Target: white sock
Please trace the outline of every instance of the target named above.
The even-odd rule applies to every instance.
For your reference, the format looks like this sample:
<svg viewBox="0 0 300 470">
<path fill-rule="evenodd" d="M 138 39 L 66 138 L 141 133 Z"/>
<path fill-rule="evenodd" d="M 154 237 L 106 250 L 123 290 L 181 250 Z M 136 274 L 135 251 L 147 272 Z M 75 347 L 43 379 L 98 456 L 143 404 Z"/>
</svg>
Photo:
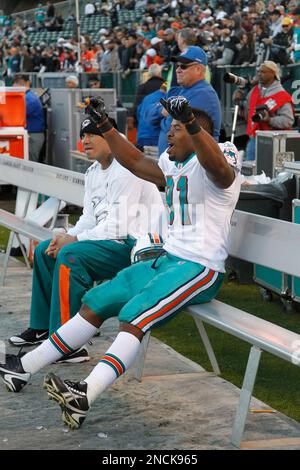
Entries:
<svg viewBox="0 0 300 470">
<path fill-rule="evenodd" d="M 54 362 L 59 359 L 64 355 L 72 352 L 85 344 L 98 330 L 98 329 L 86 320 L 78 313 L 75 316 L 62 326 L 38 347 L 21 358 L 21 362 L 24 370 L 33 374 L 40 370 L 45 366 Z"/>
<path fill-rule="evenodd" d="M 134 361 L 140 346 L 140 341 L 132 334 L 125 332 L 120 332 L 116 338 L 112 345 L 101 359 L 97 366 L 93 369 L 91 373 L 84 381 L 88 384 L 87 391 L 87 396 L 89 404 L 90 404 L 122 374 L 131 366 Z"/>
</svg>

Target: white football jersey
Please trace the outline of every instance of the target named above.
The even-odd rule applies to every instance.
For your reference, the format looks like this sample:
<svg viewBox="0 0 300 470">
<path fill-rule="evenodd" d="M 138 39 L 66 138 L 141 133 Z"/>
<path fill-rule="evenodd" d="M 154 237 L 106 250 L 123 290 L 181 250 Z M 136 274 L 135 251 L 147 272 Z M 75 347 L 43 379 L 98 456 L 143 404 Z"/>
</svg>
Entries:
<svg viewBox="0 0 300 470">
<path fill-rule="evenodd" d="M 164 247 L 167 252 L 184 259 L 199 263 L 211 269 L 221 272 L 225 271 L 225 260 L 228 255 L 227 249 L 230 227 L 230 220 L 239 196 L 241 181 L 240 171 L 241 163 L 237 149 L 232 143 L 228 142 L 219 145 L 227 161 L 235 170 L 236 177 L 231 186 L 226 189 L 218 188 L 208 177 L 205 171 L 194 152 L 183 164 L 170 161 L 166 151 L 160 156 L 159 165 L 166 177 L 166 199 L 169 215 L 168 235 L 166 239 Z"/>
<path fill-rule="evenodd" d="M 105 171 L 97 161 L 87 170 L 85 177 L 85 191 L 83 213 L 75 226 L 68 231 L 69 235 L 77 236 L 78 240 L 97 240 L 120 239 L 130 236 L 134 238 L 139 238 L 150 232 L 156 232 L 162 234 L 161 228 L 165 215 L 165 211 L 161 196 L 156 186 L 137 177 L 123 167 L 114 159 L 109 167 Z"/>
</svg>

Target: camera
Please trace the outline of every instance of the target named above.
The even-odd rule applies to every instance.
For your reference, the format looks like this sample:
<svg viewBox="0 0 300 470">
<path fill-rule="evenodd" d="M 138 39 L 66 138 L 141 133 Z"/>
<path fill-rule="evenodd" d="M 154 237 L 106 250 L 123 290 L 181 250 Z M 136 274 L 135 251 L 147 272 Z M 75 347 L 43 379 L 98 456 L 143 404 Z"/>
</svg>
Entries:
<svg viewBox="0 0 300 470">
<path fill-rule="evenodd" d="M 264 117 L 264 113 L 269 111 L 268 107 L 265 105 L 260 105 L 262 106 L 257 106 L 255 110 L 255 114 L 252 117 L 252 121 L 256 123 L 258 123 L 262 121 Z"/>
<path fill-rule="evenodd" d="M 241 88 L 245 88 L 248 84 L 249 86 L 249 80 L 243 77 L 238 76 L 231 73 L 225 73 L 223 79 L 226 83 L 236 84 L 237 86 Z"/>
</svg>

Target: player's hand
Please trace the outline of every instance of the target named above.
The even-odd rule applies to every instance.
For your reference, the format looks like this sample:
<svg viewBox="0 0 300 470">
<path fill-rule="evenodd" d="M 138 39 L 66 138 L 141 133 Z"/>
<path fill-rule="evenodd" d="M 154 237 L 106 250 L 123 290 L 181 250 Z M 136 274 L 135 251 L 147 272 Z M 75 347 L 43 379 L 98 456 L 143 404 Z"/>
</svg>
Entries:
<svg viewBox="0 0 300 470">
<path fill-rule="evenodd" d="M 47 249 L 45 250 L 45 254 L 46 254 L 51 258 L 56 258 L 57 254 L 59 250 L 58 248 L 55 240 L 52 240 L 49 245 Z"/>
<path fill-rule="evenodd" d="M 99 97 L 90 97 L 92 98 L 87 98 L 85 101 L 86 106 L 85 110 L 86 114 L 89 114 L 94 123 L 99 125 L 103 124 L 106 120 L 108 116 L 106 112 L 105 105 L 103 98 Z"/>
<path fill-rule="evenodd" d="M 55 259 L 56 259 L 60 250 L 57 248 L 53 249 L 48 249 L 46 252 L 46 253 L 50 258 Z"/>
<path fill-rule="evenodd" d="M 174 96 L 165 100 L 161 97 L 160 102 L 167 111 L 172 118 L 177 120 L 185 124 L 193 120 L 194 119 L 194 115 L 188 101 L 185 97 L 181 96 Z"/>
<path fill-rule="evenodd" d="M 50 243 L 48 247 L 45 252 L 49 257 L 56 259 L 57 256 L 62 247 L 71 243 L 77 242 L 78 240 L 76 236 L 72 236 L 67 234 L 57 234 L 53 240 Z"/>
</svg>

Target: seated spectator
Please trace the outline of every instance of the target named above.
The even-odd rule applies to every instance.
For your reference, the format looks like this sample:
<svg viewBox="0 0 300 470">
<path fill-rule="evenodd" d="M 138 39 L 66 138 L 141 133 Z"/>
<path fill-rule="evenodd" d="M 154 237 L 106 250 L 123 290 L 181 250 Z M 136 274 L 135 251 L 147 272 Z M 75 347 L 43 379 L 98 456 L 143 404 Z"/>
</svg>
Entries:
<svg viewBox="0 0 300 470">
<path fill-rule="evenodd" d="M 269 31 L 266 20 L 260 20 L 255 23 L 254 27 L 255 41 L 255 50 L 256 62 L 256 66 L 258 66 L 264 61 L 269 59 L 270 53 L 270 46 L 268 43 L 269 35 Z"/>
<path fill-rule="evenodd" d="M 139 65 L 140 70 L 148 70 L 149 68 L 152 64 L 156 64 L 161 65 L 162 63 L 162 58 L 158 55 L 156 50 L 154 48 L 150 48 L 146 50 L 146 51 L 143 55 L 140 60 L 140 67 Z"/>
<path fill-rule="evenodd" d="M 254 46 L 253 35 L 250 33 L 244 33 L 241 38 L 240 42 L 237 46 L 237 53 L 235 58 L 233 62 L 233 65 L 246 65 L 251 64 L 254 60 L 255 55 L 254 52 Z"/>
<path fill-rule="evenodd" d="M 67 18 L 66 17 L 66 22 L 75 22 L 76 20 L 75 14 L 72 12 L 70 13 L 69 14 Z"/>
<path fill-rule="evenodd" d="M 62 31 L 64 23 L 64 20 L 61 14 L 56 17 L 57 27 L 57 31 Z"/>
<path fill-rule="evenodd" d="M 22 72 L 29 73 L 29 72 L 33 72 L 34 67 L 32 58 L 31 57 L 29 50 L 29 48 L 24 46 L 22 49 L 22 57 L 21 66 Z"/>
<path fill-rule="evenodd" d="M 11 15 L 9 15 L 5 18 L 4 22 L 4 26 L 6 26 L 10 28 L 13 25 L 14 21 Z"/>
<path fill-rule="evenodd" d="M 241 26 L 245 31 L 246 32 L 252 32 L 253 28 L 253 25 L 250 17 L 248 13 L 243 11 L 241 14 Z"/>
<path fill-rule="evenodd" d="M 271 21 L 270 26 L 270 34 L 271 38 L 275 37 L 278 33 L 282 31 L 282 21 L 283 19 L 279 10 L 280 9 L 274 9 L 272 13 L 271 11 L 270 18 Z"/>
<path fill-rule="evenodd" d="M 55 31 L 59 30 L 59 26 L 56 17 L 54 17 L 50 19 L 46 19 L 45 24 L 46 30 L 52 32 L 50 31 Z"/>
<path fill-rule="evenodd" d="M 33 48 L 35 47 L 31 47 L 30 50 L 31 60 L 32 58 L 33 64 L 33 71 L 35 72 L 39 72 L 41 65 L 41 52 L 39 47 Z"/>
<path fill-rule="evenodd" d="M 27 31 L 29 32 L 33 32 L 37 31 L 37 27 L 35 21 L 32 21 L 28 26 Z"/>
<path fill-rule="evenodd" d="M 97 15 L 100 15 L 101 13 L 101 6 L 99 2 L 95 2 L 94 4 L 95 8 L 95 13 L 93 14 Z"/>
<path fill-rule="evenodd" d="M 239 41 L 241 40 L 242 36 L 246 32 L 243 28 L 241 24 L 241 15 L 237 13 L 235 13 L 232 17 L 233 25 L 232 32 L 232 36 L 236 37 Z"/>
<path fill-rule="evenodd" d="M 175 36 L 174 30 L 171 28 L 167 28 L 164 32 L 164 38 L 163 36 L 164 41 L 161 50 L 162 56 L 164 60 L 164 63 L 168 65 L 171 61 L 171 57 L 177 55 L 179 51 L 177 42 Z"/>
<path fill-rule="evenodd" d="M 95 12 L 95 7 L 93 3 L 89 2 L 85 5 L 85 7 L 84 12 L 85 16 L 89 17 L 93 15 Z"/>
<path fill-rule="evenodd" d="M 136 44 L 136 36 L 135 34 L 131 34 L 125 39 L 124 43 L 125 47 L 122 51 L 121 62 L 121 67 L 123 71 L 122 76 L 122 78 L 126 78 L 132 69 L 134 69 L 138 68 L 139 61 L 137 57 Z"/>
<path fill-rule="evenodd" d="M 161 57 L 161 49 L 163 41 L 164 40 L 160 38 L 156 36 L 157 37 L 152 38 L 150 42 L 151 46 L 151 48 L 155 49 L 159 57 L 160 55 Z M 161 62 L 162 64 L 162 61 Z"/>
<path fill-rule="evenodd" d="M 182 28 L 177 34 L 177 39 L 178 47 L 180 51 L 184 51 L 187 47 L 195 45 L 197 41 L 197 37 L 195 33 L 192 28 Z M 173 63 L 172 66 L 169 70 L 168 75 L 168 80 L 167 80 L 171 87 L 177 85 L 176 68 Z"/>
<path fill-rule="evenodd" d="M 100 63 L 100 70 L 102 73 L 115 72 L 120 69 L 120 62 L 118 52 L 118 48 L 116 43 L 114 39 L 110 38 L 107 38 L 103 43 L 104 48 L 104 52 L 101 58 Z"/>
<path fill-rule="evenodd" d="M 21 61 L 21 57 L 19 48 L 17 48 L 13 47 L 12 49 L 11 47 L 11 54 L 9 62 L 8 67 L 11 71 L 11 74 L 15 74 L 20 72 Z"/>
<path fill-rule="evenodd" d="M 81 47 L 81 61 L 83 68 L 84 72 L 92 72 L 93 70 L 93 61 L 95 57 L 95 54 L 91 49 L 90 50 L 86 44 L 82 44 Z"/>
<path fill-rule="evenodd" d="M 237 51 L 236 44 L 237 46 L 238 39 L 234 36 L 231 35 L 231 32 L 229 28 L 225 28 L 222 32 L 222 36 L 223 48 L 222 56 L 220 58 L 213 62 L 214 65 L 230 65 L 234 60 L 235 55 Z"/>
<path fill-rule="evenodd" d="M 76 61 L 75 57 L 72 51 L 66 48 L 65 47 L 64 54 L 64 60 L 62 64 L 62 70 L 65 71 L 69 71 L 69 72 L 74 70 Z"/>
<path fill-rule="evenodd" d="M 45 71 L 50 72 L 54 72 L 58 71 L 62 68 L 61 67 L 59 59 L 58 54 L 56 51 L 55 52 L 51 46 L 43 51 L 42 50 L 41 59 L 41 63 L 42 67 L 44 67 Z"/>
<path fill-rule="evenodd" d="M 291 56 L 293 36 L 292 20 L 287 17 L 282 20 L 282 31 L 277 34 L 272 38 L 270 59 L 273 61 L 282 65 L 286 65 L 291 62 Z"/>
</svg>

